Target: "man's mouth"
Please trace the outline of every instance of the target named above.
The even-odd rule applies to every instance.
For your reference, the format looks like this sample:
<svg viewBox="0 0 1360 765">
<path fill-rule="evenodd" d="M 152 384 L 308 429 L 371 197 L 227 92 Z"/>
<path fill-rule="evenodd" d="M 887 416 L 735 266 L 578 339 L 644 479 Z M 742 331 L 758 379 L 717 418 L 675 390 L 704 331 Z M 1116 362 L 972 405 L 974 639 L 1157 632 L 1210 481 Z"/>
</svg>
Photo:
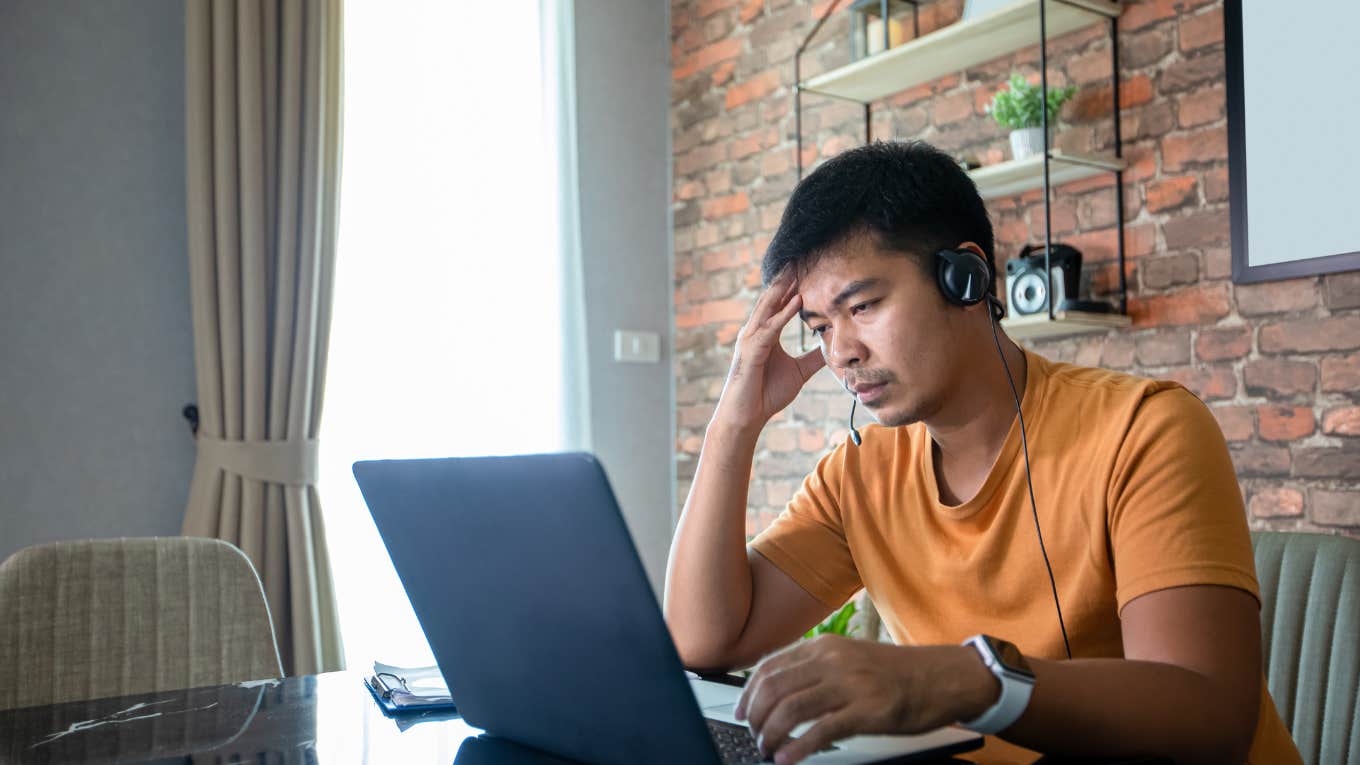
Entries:
<svg viewBox="0 0 1360 765">
<path fill-rule="evenodd" d="M 882 395 L 885 390 L 888 383 L 886 381 L 874 383 L 860 383 L 853 386 L 852 389 L 860 403 L 864 405 L 869 406 Z"/>
</svg>

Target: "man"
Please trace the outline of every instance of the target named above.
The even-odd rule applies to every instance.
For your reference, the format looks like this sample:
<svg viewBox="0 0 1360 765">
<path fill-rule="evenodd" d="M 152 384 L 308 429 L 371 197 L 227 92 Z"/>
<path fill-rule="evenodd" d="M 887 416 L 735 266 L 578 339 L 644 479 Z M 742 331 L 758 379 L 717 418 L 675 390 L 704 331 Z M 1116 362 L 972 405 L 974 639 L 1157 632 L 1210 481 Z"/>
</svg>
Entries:
<svg viewBox="0 0 1360 765">
<path fill-rule="evenodd" d="M 1178 763 L 1299 762 L 1298 755 L 1262 682 L 1258 589 L 1241 497 L 1223 438 L 1208 408 L 1179 385 L 1048 361 L 1009 342 L 992 320 L 993 233 L 972 179 L 949 157 L 921 142 L 862 146 L 830 160 L 796 187 L 762 265 L 765 288 L 737 340 L 729 375 L 709 427 L 667 567 L 665 614 L 681 656 L 694 669 L 757 666 L 736 709 L 777 763 L 794 763 L 832 741 L 856 734 L 918 732 L 958 722 L 1031 750 L 1079 755 L 1162 754 Z M 748 481 L 758 434 L 824 364 L 880 422 L 826 454 L 774 524 L 749 544 L 743 540 Z M 827 636 L 782 650 L 863 587 L 872 597 L 897 645 Z M 820 341 L 820 349 L 793 358 L 780 347 L 780 330 L 797 315 Z M 1021 749 L 990 740 L 982 761 L 1030 761 Z M 986 286 L 960 286 L 969 260 Z M 805 721 L 813 724 L 798 738 L 790 732 Z"/>
</svg>

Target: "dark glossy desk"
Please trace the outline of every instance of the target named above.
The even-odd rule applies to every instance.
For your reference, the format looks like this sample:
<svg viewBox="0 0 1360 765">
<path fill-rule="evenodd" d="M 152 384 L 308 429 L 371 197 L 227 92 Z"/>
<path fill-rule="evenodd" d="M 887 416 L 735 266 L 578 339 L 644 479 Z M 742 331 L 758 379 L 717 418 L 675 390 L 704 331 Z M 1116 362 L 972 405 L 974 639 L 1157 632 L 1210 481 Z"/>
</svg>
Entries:
<svg viewBox="0 0 1360 765">
<path fill-rule="evenodd" d="M 340 672 L 322 675 L 0 711 L 0 763 L 78 763 L 111 762 L 215 763 L 451 763 L 458 765 L 568 765 L 567 761 L 501 740 L 487 737 L 452 714 L 398 721 L 384 716 L 362 684 L 360 673 Z M 936 762 L 961 764 L 986 761 L 966 754 L 960 759 L 943 759 Z"/>
</svg>

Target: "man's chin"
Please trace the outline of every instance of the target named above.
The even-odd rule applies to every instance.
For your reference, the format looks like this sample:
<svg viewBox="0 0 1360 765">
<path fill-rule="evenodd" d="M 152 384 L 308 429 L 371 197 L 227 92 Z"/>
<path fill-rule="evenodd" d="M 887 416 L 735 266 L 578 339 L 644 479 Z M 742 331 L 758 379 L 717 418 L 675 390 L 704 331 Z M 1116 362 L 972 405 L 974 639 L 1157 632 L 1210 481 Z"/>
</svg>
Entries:
<svg viewBox="0 0 1360 765">
<path fill-rule="evenodd" d="M 912 424 L 920 420 L 915 411 L 901 409 L 893 407 L 885 407 L 870 410 L 877 422 L 885 427 L 899 427 Z"/>
</svg>

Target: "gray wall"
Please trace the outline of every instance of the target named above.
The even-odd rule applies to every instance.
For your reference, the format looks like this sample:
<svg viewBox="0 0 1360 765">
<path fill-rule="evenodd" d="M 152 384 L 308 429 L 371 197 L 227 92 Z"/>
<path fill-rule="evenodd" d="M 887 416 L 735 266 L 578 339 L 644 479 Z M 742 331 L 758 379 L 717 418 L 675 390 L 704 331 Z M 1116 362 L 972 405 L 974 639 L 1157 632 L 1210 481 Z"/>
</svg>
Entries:
<svg viewBox="0 0 1360 765">
<path fill-rule="evenodd" d="M 592 445 L 608 472 L 655 590 L 660 593 L 673 527 L 673 376 L 671 372 L 672 307 L 670 233 L 670 91 L 668 3 L 661 0 L 577 0 L 575 7 L 576 99 L 581 238 L 588 352 Z M 613 361 L 613 334 L 616 329 L 655 331 L 662 337 L 660 364 L 621 364 Z"/>
<path fill-rule="evenodd" d="M 180 408 L 194 397 L 187 263 L 185 254 L 183 0 L 142 0 L 116 3 L 75 0 L 0 0 L 0 558 L 28 544 L 65 538 L 179 533 L 194 451 Z"/>
</svg>

